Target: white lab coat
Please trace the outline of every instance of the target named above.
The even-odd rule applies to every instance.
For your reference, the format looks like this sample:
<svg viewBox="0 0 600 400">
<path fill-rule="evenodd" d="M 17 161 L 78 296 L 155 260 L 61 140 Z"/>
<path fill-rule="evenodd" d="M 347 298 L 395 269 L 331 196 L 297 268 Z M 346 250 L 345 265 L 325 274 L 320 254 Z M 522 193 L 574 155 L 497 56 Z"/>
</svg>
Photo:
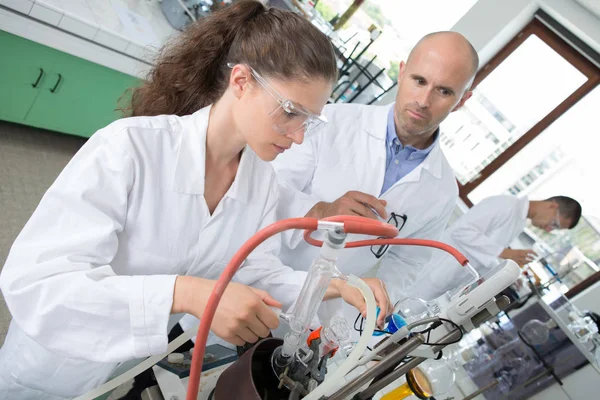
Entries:
<svg viewBox="0 0 600 400">
<path fill-rule="evenodd" d="M 0 399 L 55 399 L 70 398 L 83 393 L 105 381 L 120 362 L 166 352 L 168 328 L 182 315 L 170 316 L 176 275 L 190 275 L 216 280 L 225 265 L 246 240 L 263 227 L 275 221 L 275 208 L 278 198 L 276 179 L 271 166 L 259 159 L 249 147 L 244 150 L 234 182 L 211 216 L 203 196 L 204 186 L 206 133 L 210 106 L 186 117 L 165 116 L 122 119 L 97 132 L 72 159 L 47 192 L 12 247 L 0 278 L 0 286 L 13 317 L 11 327 L 0 353 Z M 305 274 L 283 266 L 277 257 L 280 239 L 274 238 L 263 244 L 252 253 L 235 277 L 237 281 L 267 290 L 277 299 L 288 305 L 296 299 Z"/>
<path fill-rule="evenodd" d="M 456 204 L 458 190 L 453 171 L 442 152 L 438 142 L 420 165 L 380 196 L 386 168 L 386 134 L 388 115 L 391 106 L 371 106 L 355 104 L 325 106 L 324 113 L 329 122 L 316 132 L 308 134 L 302 146 L 279 157 L 272 163 L 282 186 L 282 199 L 277 208 L 277 218 L 301 217 L 305 215 L 317 201 L 333 201 L 349 191 L 356 190 L 387 200 L 387 212 L 408 215 L 407 222 L 398 237 L 438 239 L 445 227 Z M 430 257 L 430 249 L 423 247 L 391 246 L 382 259 L 377 276 L 385 281 L 392 300 L 401 298 L 405 289 L 414 281 Z M 301 233 L 284 234 L 281 256 L 285 264 L 301 270 L 307 269 L 318 253 L 318 249 L 303 242 Z M 378 261 L 369 247 L 354 249 L 345 249 L 338 261 L 339 270 L 347 274 L 363 275 L 374 267 Z"/>
<path fill-rule="evenodd" d="M 462 216 L 443 233 L 441 240 L 462 252 L 478 272 L 482 276 L 498 264 L 500 253 L 522 232 L 526 225 L 529 206 L 529 201 L 526 197 L 520 198 L 508 195 L 499 195 L 487 198 L 478 203 Z M 415 287 L 414 296 L 428 300 L 436 298 L 448 291 L 463 285 L 472 279 L 470 274 L 449 254 L 440 251 L 435 253 L 425 271 L 419 278 Z"/>
</svg>

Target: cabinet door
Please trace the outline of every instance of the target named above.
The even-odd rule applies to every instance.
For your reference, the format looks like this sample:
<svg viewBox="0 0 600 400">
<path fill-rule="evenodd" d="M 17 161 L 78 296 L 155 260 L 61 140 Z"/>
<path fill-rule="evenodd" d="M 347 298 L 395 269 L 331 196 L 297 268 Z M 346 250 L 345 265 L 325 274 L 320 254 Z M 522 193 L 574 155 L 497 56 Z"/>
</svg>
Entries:
<svg viewBox="0 0 600 400">
<path fill-rule="evenodd" d="M 23 122 L 28 111 L 32 106 L 41 89 L 47 82 L 57 56 L 59 53 L 42 45 L 0 30 L 0 47 L 2 54 L 0 54 L 0 119 L 15 122 Z"/>
<path fill-rule="evenodd" d="M 91 136 L 94 132 L 119 118 L 122 114 L 116 110 L 119 99 L 128 89 L 139 84 L 139 80 L 130 76 L 76 57 L 61 53 L 58 58 L 51 73 L 47 78 L 49 83 L 41 92 L 26 118 L 26 123 L 32 125 L 70 134 L 87 137 Z"/>
</svg>

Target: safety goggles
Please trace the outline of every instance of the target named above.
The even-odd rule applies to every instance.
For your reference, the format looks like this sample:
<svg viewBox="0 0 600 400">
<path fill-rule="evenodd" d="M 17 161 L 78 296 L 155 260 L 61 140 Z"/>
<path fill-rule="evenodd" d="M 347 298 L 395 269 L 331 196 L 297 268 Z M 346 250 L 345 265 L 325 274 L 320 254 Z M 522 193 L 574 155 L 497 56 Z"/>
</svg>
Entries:
<svg viewBox="0 0 600 400">
<path fill-rule="evenodd" d="M 551 231 L 561 229 L 560 216 L 559 212 L 557 211 L 555 218 L 548 224 L 548 230 Z"/>
<path fill-rule="evenodd" d="M 273 122 L 273 127 L 275 131 L 282 135 L 286 135 L 294 133 L 303 129 L 305 133 L 314 129 L 321 124 L 328 122 L 325 116 L 312 113 L 304 107 L 289 100 L 280 94 L 258 73 L 252 67 L 248 66 L 254 79 L 276 100 L 279 106 L 273 111 L 269 115 Z M 228 62 L 227 66 L 232 69 L 236 64 Z"/>
<path fill-rule="evenodd" d="M 400 232 L 405 225 L 407 220 L 407 215 L 403 214 L 396 214 L 392 212 L 390 217 L 386 223 L 395 225 L 398 229 Z M 381 258 L 386 252 L 390 245 L 384 244 L 386 245 L 375 245 L 371 246 L 371 251 L 376 258 L 377 259 Z"/>
</svg>

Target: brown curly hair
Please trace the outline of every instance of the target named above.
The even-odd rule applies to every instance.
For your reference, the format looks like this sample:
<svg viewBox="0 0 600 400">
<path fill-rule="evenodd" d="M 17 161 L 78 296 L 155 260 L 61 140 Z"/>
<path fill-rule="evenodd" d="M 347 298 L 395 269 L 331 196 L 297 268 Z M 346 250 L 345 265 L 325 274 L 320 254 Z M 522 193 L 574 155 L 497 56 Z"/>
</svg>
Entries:
<svg viewBox="0 0 600 400">
<path fill-rule="evenodd" d="M 228 85 L 230 71 L 226 63 L 241 63 L 249 65 L 264 76 L 279 79 L 308 82 L 317 76 L 333 83 L 337 78 L 337 68 L 333 48 L 328 38 L 308 21 L 296 14 L 274 8 L 267 8 L 258 1 L 241 1 L 192 24 L 178 37 L 161 50 L 157 63 L 141 86 L 132 90 L 130 106 L 123 110 L 127 116 L 151 116 L 164 114 L 187 115 L 216 102 L 224 93 Z"/>
</svg>

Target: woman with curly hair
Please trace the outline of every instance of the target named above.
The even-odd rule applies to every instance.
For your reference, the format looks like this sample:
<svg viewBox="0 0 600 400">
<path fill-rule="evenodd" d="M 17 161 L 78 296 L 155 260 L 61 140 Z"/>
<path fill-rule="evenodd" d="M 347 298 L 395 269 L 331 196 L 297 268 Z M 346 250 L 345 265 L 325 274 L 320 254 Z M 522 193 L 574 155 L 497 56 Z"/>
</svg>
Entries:
<svg viewBox="0 0 600 400">
<path fill-rule="evenodd" d="M 305 133 L 314 125 L 325 122 L 320 113 L 338 76 L 334 54 L 328 39 L 299 15 L 265 7 L 257 1 L 243 1 L 195 23 L 164 49 L 145 83 L 133 91 L 127 118 L 123 118 L 96 132 L 59 175 L 14 243 L 0 277 L 0 285 L 13 318 L 4 346 L 0 351 L 0 399 L 62 399 L 75 397 L 106 381 L 120 363 L 166 351 L 168 331 L 185 312 L 201 319 L 205 303 L 220 273 L 235 251 L 259 229 L 274 222 L 278 194 L 275 176 L 268 161 L 302 141 Z M 277 315 L 268 307 L 288 307 L 297 296 L 305 275 L 282 265 L 278 258 L 279 242 L 275 237 L 252 253 L 225 292 L 211 327 L 214 334 L 233 344 L 253 343 L 278 325 Z M 338 280 L 331 285 L 325 298 L 341 297 L 358 307 L 364 307 L 360 293 Z M 380 307 L 386 302 L 380 295 Z"/>
</svg>

